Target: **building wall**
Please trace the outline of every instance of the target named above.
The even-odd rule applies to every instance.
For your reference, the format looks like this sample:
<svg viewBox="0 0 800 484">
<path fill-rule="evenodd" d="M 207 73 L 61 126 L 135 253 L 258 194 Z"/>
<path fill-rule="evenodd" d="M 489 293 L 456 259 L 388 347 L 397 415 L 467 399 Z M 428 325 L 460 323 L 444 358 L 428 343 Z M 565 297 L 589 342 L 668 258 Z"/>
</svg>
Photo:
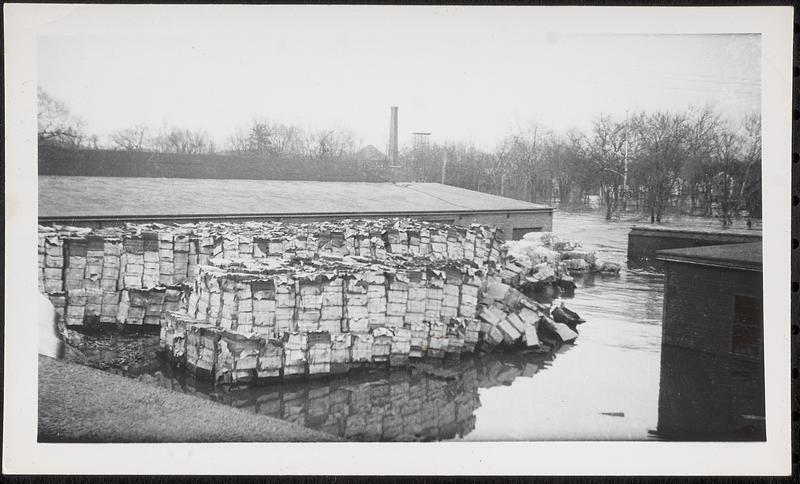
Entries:
<svg viewBox="0 0 800 484">
<path fill-rule="evenodd" d="M 735 295 L 762 298 L 762 272 L 704 266 L 702 265 L 674 262 L 666 262 L 665 287 L 662 339 L 662 345 L 672 345 L 727 356 L 731 356 L 732 335 Z"/>
<path fill-rule="evenodd" d="M 633 227 L 628 236 L 628 258 L 633 260 L 650 258 L 655 257 L 655 252 L 660 250 L 669 249 L 695 247 L 726 244 L 757 242 L 762 240 L 761 234 L 757 231 L 752 234 L 712 233 L 701 233 L 686 231 L 649 230 L 645 228 Z"/>
<path fill-rule="evenodd" d="M 763 441 L 765 437 L 764 416 L 764 380 L 763 359 L 744 357 L 731 352 L 736 295 L 762 299 L 762 272 L 712 267 L 695 264 L 667 261 L 665 267 L 665 290 L 662 335 L 658 430 L 662 438 L 680 440 L 742 440 Z"/>
<path fill-rule="evenodd" d="M 765 440 L 764 418 L 765 414 L 763 365 L 758 362 L 749 362 L 671 346 L 662 347 L 657 431 L 660 437 L 670 440 L 746 440 L 761 441 Z"/>
<path fill-rule="evenodd" d="M 170 219 L 158 218 L 157 222 L 166 223 L 179 222 L 184 223 L 204 220 L 238 222 L 256 220 L 276 220 L 299 223 L 347 218 L 362 218 L 411 217 L 436 222 L 463 225 L 478 223 L 501 228 L 506 239 L 510 239 L 514 233 L 514 229 L 527 229 L 543 231 L 552 231 L 552 208 L 539 211 L 523 212 L 480 213 L 445 213 L 439 212 L 427 214 L 397 214 L 367 215 L 355 213 L 346 215 L 334 216 L 325 216 L 279 217 L 227 216 L 216 218 L 194 218 L 190 216 Z M 122 225 L 126 222 L 138 222 L 143 223 L 157 220 L 144 217 L 133 219 L 68 219 L 58 220 L 56 223 L 96 228 Z M 45 224 L 49 221 L 39 221 Z"/>
<path fill-rule="evenodd" d="M 466 214 L 453 214 L 453 223 L 460 225 L 468 225 L 474 223 L 478 223 L 501 228 L 504 236 L 507 240 L 511 240 L 514 233 L 514 229 L 530 229 L 533 231 L 540 231 L 547 232 L 552 231 L 552 220 L 553 214 L 551 209 L 547 211 L 533 212 L 484 213 Z M 425 220 L 446 221 L 438 216 L 424 217 Z"/>
</svg>

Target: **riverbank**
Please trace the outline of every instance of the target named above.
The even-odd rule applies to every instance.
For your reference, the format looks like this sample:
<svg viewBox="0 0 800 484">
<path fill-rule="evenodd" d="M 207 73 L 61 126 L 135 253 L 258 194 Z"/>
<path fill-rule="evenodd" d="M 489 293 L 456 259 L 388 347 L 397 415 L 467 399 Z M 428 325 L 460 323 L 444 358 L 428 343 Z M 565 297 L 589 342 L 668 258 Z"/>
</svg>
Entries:
<svg viewBox="0 0 800 484">
<path fill-rule="evenodd" d="M 96 369 L 55 360 L 49 357 L 39 356 L 38 435 L 41 442 L 81 442 L 85 443 L 132 442 L 246 442 L 335 441 L 336 437 L 284 421 L 243 411 L 224 405 L 160 388 Z"/>
</svg>

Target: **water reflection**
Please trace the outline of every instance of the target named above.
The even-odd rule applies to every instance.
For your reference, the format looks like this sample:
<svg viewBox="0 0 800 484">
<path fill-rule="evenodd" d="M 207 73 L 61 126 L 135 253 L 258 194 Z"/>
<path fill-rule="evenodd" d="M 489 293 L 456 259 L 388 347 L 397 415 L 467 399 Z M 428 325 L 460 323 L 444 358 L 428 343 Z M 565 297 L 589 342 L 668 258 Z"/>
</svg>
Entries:
<svg viewBox="0 0 800 484">
<path fill-rule="evenodd" d="M 228 390 L 214 387 L 173 371 L 166 367 L 153 375 L 142 375 L 139 380 L 211 400 L 248 411 L 288 421 L 355 441 L 424 441 L 447 440 L 466 436 L 476 427 L 475 411 L 480 407 L 479 389 L 511 385 L 517 378 L 529 378 L 551 365 L 556 353 L 515 352 L 470 357 L 457 362 L 427 363 L 414 364 L 410 369 L 392 369 L 352 372 L 346 376 L 321 380 L 299 381 L 295 383 L 277 382 L 264 386 Z M 568 351 L 570 346 L 563 346 L 561 352 Z"/>
<path fill-rule="evenodd" d="M 701 352 L 665 345 L 662 349 L 658 425 L 655 435 L 666 440 L 716 440 L 731 441 L 738 440 L 765 441 L 765 423 L 763 363 L 728 357 L 716 356 Z"/>
</svg>

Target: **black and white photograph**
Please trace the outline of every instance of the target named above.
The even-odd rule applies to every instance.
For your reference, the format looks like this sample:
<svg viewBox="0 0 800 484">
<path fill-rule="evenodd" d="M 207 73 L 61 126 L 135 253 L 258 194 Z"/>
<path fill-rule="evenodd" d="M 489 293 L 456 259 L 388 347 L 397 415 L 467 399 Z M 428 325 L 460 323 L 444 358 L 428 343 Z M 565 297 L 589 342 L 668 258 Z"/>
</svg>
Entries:
<svg viewBox="0 0 800 484">
<path fill-rule="evenodd" d="M 11 5 L 6 5 L 6 275 L 4 473 L 434 474 L 790 474 L 789 267 L 792 8 L 788 7 L 685 8 L 434 6 Z"/>
</svg>

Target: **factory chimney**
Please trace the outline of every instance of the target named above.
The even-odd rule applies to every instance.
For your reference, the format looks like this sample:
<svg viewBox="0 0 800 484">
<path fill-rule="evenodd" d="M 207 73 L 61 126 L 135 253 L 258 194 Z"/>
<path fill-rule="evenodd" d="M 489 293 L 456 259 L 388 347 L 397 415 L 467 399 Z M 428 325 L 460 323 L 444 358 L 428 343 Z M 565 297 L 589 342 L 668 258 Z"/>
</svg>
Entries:
<svg viewBox="0 0 800 484">
<path fill-rule="evenodd" d="M 389 138 L 388 155 L 391 168 L 392 167 L 398 167 L 398 106 L 391 106 L 390 111 L 390 129 Z"/>
</svg>

